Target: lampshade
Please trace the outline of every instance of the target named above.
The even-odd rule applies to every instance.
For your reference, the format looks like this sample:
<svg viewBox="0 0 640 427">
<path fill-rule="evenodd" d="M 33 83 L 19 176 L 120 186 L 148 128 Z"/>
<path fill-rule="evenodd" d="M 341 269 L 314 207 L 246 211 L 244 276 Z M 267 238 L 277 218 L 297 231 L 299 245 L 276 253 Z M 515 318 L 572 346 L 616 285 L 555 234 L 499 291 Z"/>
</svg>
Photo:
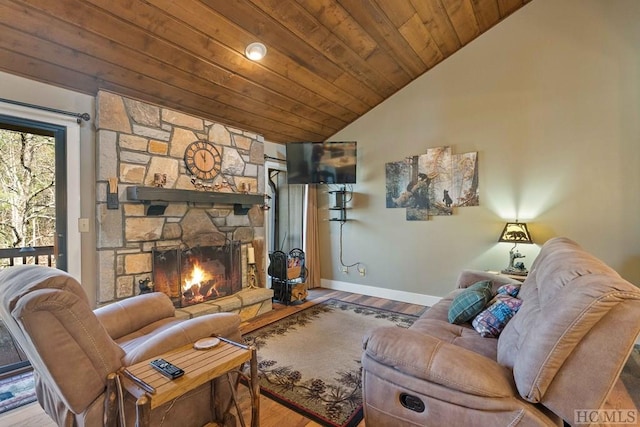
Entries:
<svg viewBox="0 0 640 427">
<path fill-rule="evenodd" d="M 512 222 L 507 222 L 499 238 L 498 242 L 521 243 L 525 243 L 529 244 L 533 243 L 527 227 L 526 223 Z"/>
<path fill-rule="evenodd" d="M 256 61 L 260 60 L 267 54 L 267 49 L 265 45 L 259 42 L 255 42 L 248 45 L 245 50 L 245 54 L 247 58 Z"/>
</svg>

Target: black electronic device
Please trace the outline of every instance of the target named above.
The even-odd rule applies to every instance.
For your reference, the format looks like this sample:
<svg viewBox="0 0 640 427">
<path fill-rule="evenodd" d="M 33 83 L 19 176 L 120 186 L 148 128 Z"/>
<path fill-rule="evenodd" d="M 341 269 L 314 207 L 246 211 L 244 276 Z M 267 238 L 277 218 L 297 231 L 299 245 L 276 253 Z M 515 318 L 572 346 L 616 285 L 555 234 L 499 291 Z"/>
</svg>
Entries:
<svg viewBox="0 0 640 427">
<path fill-rule="evenodd" d="M 156 359 L 152 361 L 151 360 L 150 365 L 157 370 L 162 374 L 171 379 L 176 379 L 184 374 L 184 370 L 178 367 L 163 359 Z"/>
<path fill-rule="evenodd" d="M 287 178 L 288 184 L 356 184 L 357 144 L 354 140 L 346 142 L 293 142 L 285 144 L 287 167 Z"/>
</svg>

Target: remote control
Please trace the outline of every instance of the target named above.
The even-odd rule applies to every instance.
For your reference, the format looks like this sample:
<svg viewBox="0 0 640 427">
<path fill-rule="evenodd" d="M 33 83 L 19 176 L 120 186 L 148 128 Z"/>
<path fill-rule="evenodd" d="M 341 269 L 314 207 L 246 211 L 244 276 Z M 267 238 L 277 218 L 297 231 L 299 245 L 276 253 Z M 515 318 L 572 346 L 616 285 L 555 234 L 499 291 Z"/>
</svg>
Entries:
<svg viewBox="0 0 640 427">
<path fill-rule="evenodd" d="M 184 370 L 179 368 L 167 361 L 163 359 L 157 359 L 150 362 L 150 365 L 157 370 L 162 374 L 171 379 L 176 379 L 184 374 Z"/>
</svg>

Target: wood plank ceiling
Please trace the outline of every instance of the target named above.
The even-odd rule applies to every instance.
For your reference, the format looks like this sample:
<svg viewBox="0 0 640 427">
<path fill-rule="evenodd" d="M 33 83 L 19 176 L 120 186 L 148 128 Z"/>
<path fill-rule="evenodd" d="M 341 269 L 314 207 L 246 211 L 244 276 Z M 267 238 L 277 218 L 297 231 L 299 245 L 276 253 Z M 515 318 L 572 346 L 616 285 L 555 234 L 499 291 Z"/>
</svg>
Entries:
<svg viewBox="0 0 640 427">
<path fill-rule="evenodd" d="M 0 70 L 92 95 L 103 89 L 261 134 L 271 142 L 325 140 L 523 6 L 528 0 L 56 0 L 0 0 Z M 268 47 L 267 56 L 258 63 L 244 57 L 245 46 L 258 40 Z"/>
</svg>

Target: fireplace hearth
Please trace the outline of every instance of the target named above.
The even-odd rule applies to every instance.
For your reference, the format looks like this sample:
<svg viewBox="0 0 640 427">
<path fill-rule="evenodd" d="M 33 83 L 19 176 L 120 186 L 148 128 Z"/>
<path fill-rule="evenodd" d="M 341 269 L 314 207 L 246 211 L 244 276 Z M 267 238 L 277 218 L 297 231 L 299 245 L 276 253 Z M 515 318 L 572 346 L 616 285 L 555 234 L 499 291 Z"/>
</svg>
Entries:
<svg viewBox="0 0 640 427">
<path fill-rule="evenodd" d="M 242 290 L 242 284 L 241 243 L 237 241 L 229 241 L 223 246 L 207 246 L 184 249 L 179 248 L 171 249 L 153 249 L 153 273 L 154 290 L 163 292 L 169 296 L 176 307 L 184 307 L 210 300 L 231 295 Z"/>
</svg>

